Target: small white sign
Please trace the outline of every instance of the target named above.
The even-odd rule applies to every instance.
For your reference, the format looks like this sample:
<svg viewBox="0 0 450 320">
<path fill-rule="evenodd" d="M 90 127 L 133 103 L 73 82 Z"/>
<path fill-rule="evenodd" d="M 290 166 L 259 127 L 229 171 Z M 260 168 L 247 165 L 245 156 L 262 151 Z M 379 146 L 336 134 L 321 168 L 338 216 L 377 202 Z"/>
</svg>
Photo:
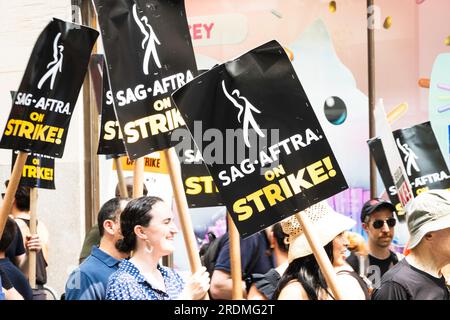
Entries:
<svg viewBox="0 0 450 320">
<path fill-rule="evenodd" d="M 414 197 L 410 183 L 398 150 L 397 145 L 394 139 L 391 128 L 386 115 L 382 99 L 380 99 L 375 108 L 374 113 L 377 124 L 378 134 L 381 140 L 391 174 L 393 178 L 400 202 L 405 210 L 414 198 Z"/>
</svg>

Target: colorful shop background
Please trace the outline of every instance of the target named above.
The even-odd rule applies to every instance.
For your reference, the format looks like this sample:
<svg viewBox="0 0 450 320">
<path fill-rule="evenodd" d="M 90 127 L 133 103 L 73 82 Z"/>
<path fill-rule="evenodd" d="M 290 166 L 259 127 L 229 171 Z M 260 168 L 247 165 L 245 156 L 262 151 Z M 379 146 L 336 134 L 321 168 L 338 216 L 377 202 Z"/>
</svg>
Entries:
<svg viewBox="0 0 450 320">
<path fill-rule="evenodd" d="M 359 213 L 363 203 L 369 198 L 369 150 L 366 143 L 368 137 L 368 83 L 367 20 L 366 1 L 352 0 L 323 1 L 319 0 L 265 0 L 227 1 L 187 0 L 186 4 L 189 24 L 199 70 L 206 69 L 235 57 L 267 41 L 275 39 L 288 49 L 293 57 L 292 63 L 323 127 L 346 178 L 350 188 L 328 200 L 336 210 L 346 214 L 358 221 L 355 231 L 360 232 Z M 408 106 L 407 111 L 391 125 L 393 130 L 411 126 L 430 120 L 446 160 L 449 161 L 448 150 L 450 111 L 437 112 L 450 102 L 428 96 L 437 89 L 419 87 L 419 80 L 450 84 L 450 27 L 446 13 L 450 12 L 450 2 L 445 0 L 422 1 L 410 0 L 376 0 L 371 18 L 375 26 L 376 60 L 376 98 L 382 98 L 387 112 L 404 103 Z M 192 217 L 199 235 L 210 229 L 224 230 L 222 223 L 217 222 L 217 215 L 225 215 L 225 209 L 216 207 L 203 209 L 192 209 Z M 404 230 L 399 229 L 394 243 L 402 247 L 408 238 Z M 377 195 L 382 195 L 384 191 L 383 183 L 378 179 Z M 439 96 L 446 96 L 444 90 Z"/>
</svg>

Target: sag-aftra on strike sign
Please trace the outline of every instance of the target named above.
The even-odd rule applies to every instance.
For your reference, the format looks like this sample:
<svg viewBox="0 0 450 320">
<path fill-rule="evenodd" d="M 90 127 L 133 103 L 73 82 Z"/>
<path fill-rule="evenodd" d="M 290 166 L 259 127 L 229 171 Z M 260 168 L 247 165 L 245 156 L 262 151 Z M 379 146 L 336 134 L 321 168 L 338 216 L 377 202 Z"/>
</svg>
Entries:
<svg viewBox="0 0 450 320">
<path fill-rule="evenodd" d="M 346 182 L 323 131 L 290 62 L 283 49 L 275 40 L 261 46 L 234 60 L 216 67 L 196 78 L 173 94 L 173 98 L 181 113 L 198 147 L 220 193 L 241 235 L 246 237 L 347 188 Z M 226 159 L 230 154 L 235 155 L 234 162 Z M 225 161 L 221 161 L 217 155 L 223 155 Z M 214 138 L 215 133 L 222 133 Z"/>
<path fill-rule="evenodd" d="M 62 158 L 69 125 L 83 80 L 86 72 L 92 48 L 99 33 L 90 28 L 63 21 L 55 18 L 46 27 L 40 35 L 35 45 L 20 85 L 13 102 L 13 106 L 0 143 L 0 148 L 5 148 L 24 151 L 29 151 L 48 156 Z"/>
<path fill-rule="evenodd" d="M 160 1 L 156 3 L 139 0 L 94 0 L 102 35 L 111 88 L 106 94 L 106 105 L 114 107 L 118 122 L 109 124 L 107 128 L 107 139 L 123 139 L 128 157 L 133 160 L 150 153 L 168 148 L 174 145 L 170 138 L 173 130 L 184 126 L 184 121 L 170 98 L 171 93 L 192 79 L 197 72 L 183 1 Z"/>
</svg>

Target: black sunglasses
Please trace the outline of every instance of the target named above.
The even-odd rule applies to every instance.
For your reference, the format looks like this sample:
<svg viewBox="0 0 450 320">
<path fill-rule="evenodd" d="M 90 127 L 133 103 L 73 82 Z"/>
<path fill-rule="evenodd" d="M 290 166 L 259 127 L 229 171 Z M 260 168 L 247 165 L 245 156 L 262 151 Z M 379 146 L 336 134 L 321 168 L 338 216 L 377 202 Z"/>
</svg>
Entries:
<svg viewBox="0 0 450 320">
<path fill-rule="evenodd" d="M 379 229 L 383 227 L 385 221 L 390 228 L 395 226 L 396 224 L 396 219 L 391 217 L 385 220 L 375 220 L 372 225 L 375 229 Z"/>
</svg>

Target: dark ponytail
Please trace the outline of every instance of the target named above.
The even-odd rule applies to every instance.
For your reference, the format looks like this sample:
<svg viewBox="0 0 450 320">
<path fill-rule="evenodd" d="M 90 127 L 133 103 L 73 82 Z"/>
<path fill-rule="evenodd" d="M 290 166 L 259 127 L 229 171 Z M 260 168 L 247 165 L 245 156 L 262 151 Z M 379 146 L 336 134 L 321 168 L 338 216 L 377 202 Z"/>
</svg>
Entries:
<svg viewBox="0 0 450 320">
<path fill-rule="evenodd" d="M 151 196 L 144 196 L 130 201 L 123 211 L 120 217 L 121 231 L 123 238 L 116 242 L 116 247 L 120 252 L 128 253 L 136 248 L 136 235 L 134 232 L 134 226 L 140 225 L 144 227 L 148 226 L 152 218 L 151 210 L 157 202 L 163 202 L 162 198 Z"/>
</svg>

